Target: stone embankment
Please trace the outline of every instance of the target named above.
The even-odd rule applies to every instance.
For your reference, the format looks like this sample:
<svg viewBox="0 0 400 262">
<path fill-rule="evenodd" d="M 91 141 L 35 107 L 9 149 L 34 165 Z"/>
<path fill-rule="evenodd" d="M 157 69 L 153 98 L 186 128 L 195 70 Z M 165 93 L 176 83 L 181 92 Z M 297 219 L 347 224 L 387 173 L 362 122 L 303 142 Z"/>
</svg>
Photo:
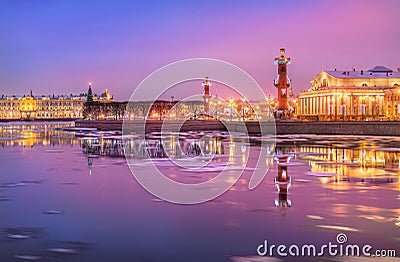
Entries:
<svg viewBox="0 0 400 262">
<path fill-rule="evenodd" d="M 400 136 L 400 121 L 388 121 L 332 122 L 315 122 L 285 121 L 276 121 L 276 134 L 306 134 L 329 135 L 361 135 Z M 165 121 L 169 125 L 163 125 L 169 129 L 177 131 L 203 131 L 207 130 L 226 131 L 228 127 L 218 121 L 208 120 L 188 120 L 182 124 L 180 121 Z M 76 127 L 91 128 L 96 128 L 100 130 L 122 130 L 122 121 L 117 121 L 109 120 L 99 121 L 77 120 L 75 123 Z M 149 120 L 145 123 L 146 131 L 160 131 L 164 121 Z M 246 122 L 246 128 L 250 134 L 260 134 L 260 124 L 257 122 Z M 229 131 L 242 131 L 244 126 L 243 122 L 228 122 Z M 144 121 L 129 121 L 129 128 L 140 128 L 144 126 Z M 267 133 L 274 129 L 273 123 L 262 122 L 263 130 L 267 130 Z"/>
</svg>

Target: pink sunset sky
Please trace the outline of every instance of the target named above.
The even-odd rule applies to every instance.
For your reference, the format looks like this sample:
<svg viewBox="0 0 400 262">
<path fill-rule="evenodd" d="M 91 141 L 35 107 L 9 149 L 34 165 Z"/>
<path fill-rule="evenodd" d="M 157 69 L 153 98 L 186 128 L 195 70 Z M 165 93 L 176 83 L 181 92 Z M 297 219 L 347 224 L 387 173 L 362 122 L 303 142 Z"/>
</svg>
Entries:
<svg viewBox="0 0 400 262">
<path fill-rule="evenodd" d="M 87 82 L 93 82 L 94 93 L 101 93 L 107 87 L 117 100 L 128 100 L 135 87 L 148 75 L 162 66 L 183 59 L 204 57 L 224 60 L 245 70 L 259 83 L 267 95 L 276 96 L 276 91 L 272 84 L 277 71 L 273 61 L 282 46 L 286 49 L 286 54 L 293 60 L 288 70 L 293 82 L 294 93 L 309 89 L 311 78 L 326 68 L 342 70 L 355 68 L 368 70 L 376 65 L 383 65 L 396 70 L 400 67 L 400 14 L 400 1 L 392 0 L 314 1 L 144 1 L 140 3 L 129 1 L 10 1 L 0 3 L 0 77 L 1 95 L 28 94 L 32 89 L 34 94 L 79 94 L 87 91 Z M 201 87 L 194 86 L 192 90 L 183 89 L 175 95 L 176 100 L 189 94 L 201 93 Z"/>
</svg>

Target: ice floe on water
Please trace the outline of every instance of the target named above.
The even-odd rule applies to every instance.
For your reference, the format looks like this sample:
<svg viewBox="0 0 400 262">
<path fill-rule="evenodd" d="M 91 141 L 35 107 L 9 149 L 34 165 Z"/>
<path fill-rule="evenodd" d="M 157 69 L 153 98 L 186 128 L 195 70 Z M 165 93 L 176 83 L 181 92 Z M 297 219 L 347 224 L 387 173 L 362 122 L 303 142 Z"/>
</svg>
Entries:
<svg viewBox="0 0 400 262">
<path fill-rule="evenodd" d="M 89 249 L 91 247 L 91 243 L 80 241 L 65 241 L 62 243 L 68 246 L 68 248 L 79 249 Z"/>
<path fill-rule="evenodd" d="M 47 251 L 60 254 L 75 254 L 78 252 L 74 249 L 70 248 L 51 248 L 47 249 Z"/>
<path fill-rule="evenodd" d="M 289 167 L 300 166 L 306 165 L 308 163 L 300 162 L 288 162 L 290 163 L 285 162 L 281 162 L 276 164 L 279 166 L 285 166 Z"/>
<path fill-rule="evenodd" d="M 340 231 L 355 232 L 360 232 L 361 230 L 359 229 L 345 226 L 329 225 L 316 225 L 315 227 L 323 229 L 332 230 Z"/>
<path fill-rule="evenodd" d="M 1 184 L 0 188 L 1 187 L 9 188 L 22 187 L 27 185 L 27 183 L 19 182 L 17 183 L 5 183 Z"/>
<path fill-rule="evenodd" d="M 312 182 L 312 180 L 304 179 L 300 179 L 296 178 L 295 180 L 294 178 L 294 182 L 303 183 L 308 183 Z"/>
<path fill-rule="evenodd" d="M 54 210 L 48 210 L 43 212 L 45 214 L 55 215 L 62 214 L 64 213 L 64 211 Z"/>
<path fill-rule="evenodd" d="M 44 152 L 49 153 L 63 153 L 64 151 L 60 149 L 47 149 L 45 150 L 44 151 Z"/>
<path fill-rule="evenodd" d="M 42 232 L 42 228 L 6 228 L 4 231 L 9 239 L 26 239 L 38 237 L 41 233 Z"/>
<path fill-rule="evenodd" d="M 270 257 L 252 256 L 232 256 L 230 257 L 231 261 L 236 262 L 278 262 L 283 261 L 283 260 L 276 258 Z"/>
<path fill-rule="evenodd" d="M 7 237 L 10 239 L 14 239 L 18 240 L 23 239 L 28 239 L 32 237 L 29 235 L 13 234 L 7 234 Z"/>
<path fill-rule="evenodd" d="M 336 173 L 320 172 L 315 172 L 309 171 L 304 173 L 309 176 L 320 177 L 333 177 L 337 175 Z"/>
<path fill-rule="evenodd" d="M 42 257 L 41 256 L 27 255 L 14 255 L 14 259 L 15 258 L 19 260 L 30 261 L 38 261 L 42 259 Z"/>
<path fill-rule="evenodd" d="M 62 182 L 61 185 L 76 185 L 79 183 L 73 182 Z"/>
<path fill-rule="evenodd" d="M 5 196 L 1 196 L 0 194 L 0 202 L 4 201 L 8 201 L 11 199 Z"/>
<path fill-rule="evenodd" d="M 306 216 L 308 219 L 315 220 L 323 220 L 326 219 L 322 217 L 317 215 L 308 215 Z"/>
<path fill-rule="evenodd" d="M 358 217 L 364 218 L 368 220 L 378 221 L 383 222 L 388 220 L 388 219 L 382 216 L 378 215 L 359 215 Z"/>
</svg>

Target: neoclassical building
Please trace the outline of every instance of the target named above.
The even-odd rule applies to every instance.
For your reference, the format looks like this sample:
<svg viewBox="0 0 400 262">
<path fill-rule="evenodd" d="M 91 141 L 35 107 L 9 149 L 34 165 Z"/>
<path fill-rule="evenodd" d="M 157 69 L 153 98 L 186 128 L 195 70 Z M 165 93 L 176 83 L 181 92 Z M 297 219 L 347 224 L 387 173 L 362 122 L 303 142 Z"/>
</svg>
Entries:
<svg viewBox="0 0 400 262">
<path fill-rule="evenodd" d="M 0 120 L 12 120 L 19 119 L 23 120 L 46 119 L 66 119 L 83 118 L 84 105 L 87 99 L 87 94 L 73 95 L 74 94 L 66 95 L 53 95 L 43 96 L 45 95 L 37 96 L 32 94 L 32 91 L 29 95 L 25 95 L 21 97 L 17 96 L 6 96 L 2 95 L 0 98 Z M 113 99 L 112 95 L 107 90 L 99 96 L 93 95 L 94 101 L 112 101 Z"/>
<path fill-rule="evenodd" d="M 311 89 L 305 92 L 300 93 L 298 104 L 299 104 L 298 116 L 302 119 L 319 120 L 377 120 L 400 119 L 400 72 L 396 72 L 383 66 L 377 66 L 369 70 L 363 70 L 357 71 L 354 69 L 350 71 L 321 71 L 311 82 Z"/>
</svg>

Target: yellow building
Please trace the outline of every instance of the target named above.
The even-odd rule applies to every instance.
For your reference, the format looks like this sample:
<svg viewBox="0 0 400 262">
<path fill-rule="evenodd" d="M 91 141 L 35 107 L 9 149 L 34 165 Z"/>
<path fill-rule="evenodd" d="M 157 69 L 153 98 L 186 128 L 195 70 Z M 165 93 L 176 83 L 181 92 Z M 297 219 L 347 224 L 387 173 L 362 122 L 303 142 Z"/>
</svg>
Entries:
<svg viewBox="0 0 400 262">
<path fill-rule="evenodd" d="M 299 97 L 298 104 L 299 108 L 298 113 L 299 118 L 303 119 L 320 120 L 375 120 L 400 119 L 400 72 L 395 72 L 388 68 L 381 66 L 377 66 L 367 71 L 357 71 L 354 69 L 350 71 L 321 71 L 311 82 L 311 89 L 305 92 L 301 92 Z"/>
<path fill-rule="evenodd" d="M 84 104 L 87 98 L 86 94 L 75 95 L 47 96 L 34 96 L 32 94 L 23 97 L 11 96 L 0 96 L 0 120 L 27 119 L 60 119 L 83 118 L 83 114 Z M 93 97 L 94 101 L 113 101 L 112 95 L 107 91 L 98 97 L 95 94 Z"/>
</svg>

